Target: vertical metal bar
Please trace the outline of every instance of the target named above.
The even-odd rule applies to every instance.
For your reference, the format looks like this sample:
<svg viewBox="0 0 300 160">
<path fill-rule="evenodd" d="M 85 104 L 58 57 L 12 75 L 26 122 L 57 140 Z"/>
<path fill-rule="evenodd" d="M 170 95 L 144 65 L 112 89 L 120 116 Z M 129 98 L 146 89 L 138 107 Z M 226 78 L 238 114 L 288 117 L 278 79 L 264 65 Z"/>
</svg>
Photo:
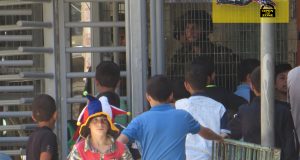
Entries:
<svg viewBox="0 0 300 160">
<path fill-rule="evenodd" d="M 113 46 L 118 46 L 119 38 L 119 32 L 118 27 L 114 26 L 113 29 Z M 113 1 L 113 22 L 117 22 L 118 20 L 118 2 Z M 113 58 L 115 63 L 119 64 L 119 54 L 117 52 L 113 52 Z"/>
<path fill-rule="evenodd" d="M 100 28 L 98 27 L 95 27 L 91 28 L 91 40 L 92 44 L 90 44 L 94 47 L 99 47 L 100 45 Z M 90 2 L 91 4 L 91 20 L 92 22 L 96 22 L 100 20 L 99 7 L 100 7 L 99 3 L 101 2 Z M 91 63 L 92 71 L 96 72 L 96 67 L 100 61 L 101 57 L 100 59 L 101 55 L 99 54 L 91 54 Z M 96 86 L 97 85 L 92 85 L 92 91 L 95 95 L 98 92 Z M 94 81 L 92 78 L 92 82 Z M 92 84 L 94 84 L 93 82 Z"/>
<path fill-rule="evenodd" d="M 297 31 L 297 45 L 296 60 L 296 65 L 300 65 L 300 1 L 298 0 L 296 0 L 296 15 Z"/>
<path fill-rule="evenodd" d="M 158 0 L 150 0 L 150 25 L 151 47 L 151 74 L 152 76 L 156 74 L 157 74 L 157 55 L 156 36 L 157 32 L 156 34 L 156 1 Z"/>
<path fill-rule="evenodd" d="M 58 23 L 59 31 L 59 42 L 60 52 L 59 57 L 60 61 L 59 65 L 60 77 L 59 76 L 60 82 L 60 93 L 59 98 L 60 106 L 58 109 L 58 138 L 59 146 L 61 147 L 59 155 L 61 157 L 58 159 L 66 159 L 67 157 L 68 152 L 67 137 L 67 128 L 64 126 L 67 126 L 67 106 L 68 108 L 67 101 L 67 95 L 69 88 L 68 90 L 66 75 L 69 62 L 67 61 L 71 58 L 67 58 L 65 53 L 65 48 L 69 46 L 69 32 L 66 31 L 64 25 L 69 16 L 69 5 L 65 4 L 63 0 L 59 0 L 58 3 L 58 12 L 55 13 L 55 17 L 58 17 L 59 25 Z M 63 16 L 58 16 L 58 15 L 62 15 Z"/>
<path fill-rule="evenodd" d="M 274 56 L 275 52 L 274 47 L 274 24 L 270 23 L 265 23 L 263 18 L 262 20 L 261 25 L 261 143 L 263 146 L 274 147 Z"/>
<path fill-rule="evenodd" d="M 131 100 L 132 113 L 134 117 L 143 112 L 143 107 L 146 103 L 144 96 L 146 88 L 147 72 L 147 33 L 146 18 L 147 20 L 146 13 L 146 0 L 125 0 L 126 10 L 126 32 L 127 40 L 126 42 L 127 54 L 130 54 L 129 58 L 127 61 L 128 69 L 130 70 L 129 74 L 130 78 Z M 129 65 L 130 62 L 130 67 Z M 135 73 L 133 74 L 130 73 Z"/>
<path fill-rule="evenodd" d="M 119 42 L 119 28 L 117 26 L 113 26 L 113 47 L 118 46 Z M 113 1 L 113 22 L 117 22 L 119 20 L 118 17 L 118 2 Z M 113 52 L 113 61 L 117 64 L 119 64 L 119 53 L 117 52 Z M 116 90 L 117 93 L 120 94 L 120 89 L 119 86 Z"/>
<path fill-rule="evenodd" d="M 53 22 L 51 28 L 46 28 L 42 31 L 44 31 L 44 47 L 49 48 L 47 47 L 52 48 L 56 47 L 55 40 L 55 35 L 56 33 L 54 29 L 54 25 L 53 24 L 57 22 L 54 22 L 55 18 L 54 17 L 55 12 L 54 6 L 54 2 L 50 2 L 52 3 L 44 3 L 43 6 L 43 21 L 49 22 Z M 56 68 L 55 70 L 56 64 L 56 55 L 55 53 L 53 54 L 44 54 L 44 67 L 45 65 L 44 72 L 47 73 L 54 73 L 54 77 L 56 74 Z M 57 88 L 56 81 L 55 77 L 52 79 L 45 79 L 45 93 L 46 93 L 52 96 L 56 99 L 57 99 Z"/>
<path fill-rule="evenodd" d="M 164 7 L 164 1 L 162 0 L 157 0 L 156 5 L 156 24 L 157 36 L 156 34 L 157 42 L 157 63 L 157 73 L 160 74 L 164 74 L 165 72 L 165 60 L 164 43 L 164 20 L 164 15 L 163 11 Z"/>
</svg>

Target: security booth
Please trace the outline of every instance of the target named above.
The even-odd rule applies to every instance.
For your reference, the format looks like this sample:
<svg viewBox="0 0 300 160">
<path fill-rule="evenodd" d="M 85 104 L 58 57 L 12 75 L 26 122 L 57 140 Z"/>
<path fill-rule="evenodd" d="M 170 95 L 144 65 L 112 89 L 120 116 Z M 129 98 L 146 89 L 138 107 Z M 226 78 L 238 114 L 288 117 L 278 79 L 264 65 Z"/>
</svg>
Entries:
<svg viewBox="0 0 300 160">
<path fill-rule="evenodd" d="M 124 103 L 122 108 L 132 113 L 132 117 L 121 117 L 120 121 L 126 125 L 131 119 L 146 110 L 147 103 L 144 97 L 146 82 L 149 76 L 157 74 L 165 74 L 173 80 L 184 78 L 184 67 L 200 55 L 208 55 L 214 59 L 217 85 L 233 91 L 239 82 L 237 75 L 237 69 L 241 60 L 247 58 L 255 58 L 260 59 L 261 35 L 261 27 L 259 23 L 213 23 L 213 1 L 209 0 L 72 0 L 1 0 L 0 5 L 0 55 L 1 59 L 0 90 L 0 153 L 5 153 L 12 156 L 16 159 L 20 159 L 25 153 L 28 136 L 36 126 L 31 118 L 30 105 L 34 96 L 43 93 L 51 95 L 56 101 L 59 115 L 55 132 L 58 138 L 60 159 L 65 159 L 69 151 L 68 145 L 71 135 L 71 130 L 66 127 L 76 120 L 81 109 L 87 101 L 81 94 L 85 91 L 91 94 L 97 94 L 94 83 L 95 70 L 99 62 L 108 60 L 116 62 L 121 68 L 121 84 L 117 91 Z M 274 23 L 275 33 L 274 57 L 276 63 L 286 62 L 296 66 L 297 55 L 296 0 L 289 0 L 289 23 Z"/>
</svg>

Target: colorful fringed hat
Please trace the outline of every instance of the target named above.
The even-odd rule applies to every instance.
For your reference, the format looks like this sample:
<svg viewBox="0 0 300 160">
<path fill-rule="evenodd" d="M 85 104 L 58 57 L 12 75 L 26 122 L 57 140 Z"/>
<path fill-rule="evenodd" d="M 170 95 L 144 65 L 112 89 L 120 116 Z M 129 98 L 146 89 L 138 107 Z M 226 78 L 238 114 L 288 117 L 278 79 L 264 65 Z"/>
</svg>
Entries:
<svg viewBox="0 0 300 160">
<path fill-rule="evenodd" d="M 117 127 L 113 124 L 111 117 L 108 113 L 103 110 L 105 108 L 110 108 L 110 106 L 106 98 L 106 102 L 105 99 L 105 97 L 103 103 L 101 102 L 96 98 L 92 96 L 88 95 L 87 94 L 88 101 L 89 99 L 87 106 L 84 108 L 79 116 L 77 123 L 78 126 L 80 126 L 79 134 L 83 137 L 87 137 L 89 133 L 89 129 L 88 127 L 89 121 L 95 117 L 101 116 L 105 116 L 109 122 L 110 128 L 109 130 L 114 133 L 118 133 L 119 131 Z"/>
</svg>

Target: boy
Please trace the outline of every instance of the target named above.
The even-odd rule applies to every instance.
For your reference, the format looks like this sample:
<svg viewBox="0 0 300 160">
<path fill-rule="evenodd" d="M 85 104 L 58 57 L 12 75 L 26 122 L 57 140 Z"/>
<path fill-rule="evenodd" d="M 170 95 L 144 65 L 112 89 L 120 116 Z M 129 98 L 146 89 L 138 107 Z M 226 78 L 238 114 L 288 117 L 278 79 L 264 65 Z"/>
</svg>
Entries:
<svg viewBox="0 0 300 160">
<path fill-rule="evenodd" d="M 57 116 L 56 106 L 55 101 L 52 97 L 46 94 L 41 94 L 34 98 L 34 100 L 32 104 L 32 119 L 37 122 L 38 126 L 35 131 L 31 134 L 27 143 L 26 152 L 26 158 L 30 160 L 58 160 L 57 141 L 56 135 L 54 134 L 52 130 L 54 129 Z"/>
<path fill-rule="evenodd" d="M 250 79 L 251 77 L 251 88 L 256 96 L 251 102 L 250 104 L 245 104 L 239 107 L 239 111 L 233 120 L 229 123 L 229 127 L 231 130 L 231 137 L 235 139 L 243 138 L 245 142 L 255 143 L 257 144 L 261 144 L 261 131 L 260 108 L 264 106 L 260 105 L 261 86 L 260 88 L 260 69 L 258 66 L 251 74 Z M 274 125 L 275 137 L 275 147 L 281 149 L 281 160 L 297 160 L 299 151 L 299 144 L 296 133 L 291 113 L 288 107 L 279 103 L 275 101 L 274 112 L 274 121 L 275 127 Z"/>
<path fill-rule="evenodd" d="M 260 64 L 259 60 L 255 59 L 246 59 L 242 60 L 238 68 L 238 77 L 240 80 L 241 84 L 237 86 L 237 88 L 235 92 L 233 93 L 239 96 L 244 98 L 249 103 L 252 97 L 253 97 L 253 93 L 250 88 L 250 75 L 253 70 L 258 66 L 260 65 Z"/>
<path fill-rule="evenodd" d="M 212 129 L 216 133 L 228 134 L 228 131 L 224 129 L 226 128 L 223 123 L 226 118 L 225 112 L 226 110 L 224 106 L 220 103 L 206 96 L 204 91 L 207 83 L 207 68 L 200 64 L 191 64 L 186 70 L 185 76 L 185 80 L 184 84 L 187 91 L 191 94 L 191 98 L 186 98 L 176 101 L 175 105 L 177 109 L 181 109 L 185 110 L 191 114 L 196 120 L 204 126 Z M 186 144 L 185 142 L 186 150 L 186 160 L 197 160 L 199 159 L 204 160 L 211 160 L 212 142 L 205 139 L 197 135 L 188 134 L 186 138 Z"/>
<path fill-rule="evenodd" d="M 117 140 L 127 144 L 130 141 L 136 140 L 140 143 L 142 150 L 142 159 L 147 160 L 168 159 L 177 160 L 181 160 L 185 159 L 185 138 L 188 133 L 197 134 L 207 139 L 221 141 L 224 139 L 209 129 L 202 126 L 187 112 L 183 110 L 177 110 L 168 103 L 172 100 L 172 85 L 166 76 L 160 75 L 155 75 L 148 81 L 147 88 L 146 97 L 150 104 L 151 109 L 132 120 L 126 129 L 123 130 Z"/>
<path fill-rule="evenodd" d="M 286 104 L 289 108 L 290 107 L 288 103 L 287 105 L 287 77 L 288 73 L 292 68 L 290 64 L 284 63 L 282 63 L 275 66 L 275 99 L 280 103 Z"/>
</svg>

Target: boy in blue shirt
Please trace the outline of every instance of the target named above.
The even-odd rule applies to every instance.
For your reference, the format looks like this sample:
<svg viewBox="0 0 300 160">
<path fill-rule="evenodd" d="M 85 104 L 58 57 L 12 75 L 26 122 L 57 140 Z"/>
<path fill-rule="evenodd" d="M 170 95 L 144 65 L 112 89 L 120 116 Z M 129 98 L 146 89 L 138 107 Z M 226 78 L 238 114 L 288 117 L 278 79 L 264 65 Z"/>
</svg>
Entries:
<svg viewBox="0 0 300 160">
<path fill-rule="evenodd" d="M 151 109 L 132 120 L 126 129 L 123 130 L 117 140 L 127 144 L 130 141 L 136 140 L 140 143 L 142 150 L 142 159 L 146 160 L 159 159 L 166 159 L 179 160 L 186 159 L 185 152 L 185 141 L 187 133 L 198 134 L 206 139 L 222 141 L 224 139 L 209 129 L 202 126 L 187 112 L 183 110 L 177 110 L 168 103 L 172 100 L 172 85 L 170 81 L 166 76 L 161 75 L 157 75 L 148 80 L 146 97 L 150 104 Z"/>
</svg>

